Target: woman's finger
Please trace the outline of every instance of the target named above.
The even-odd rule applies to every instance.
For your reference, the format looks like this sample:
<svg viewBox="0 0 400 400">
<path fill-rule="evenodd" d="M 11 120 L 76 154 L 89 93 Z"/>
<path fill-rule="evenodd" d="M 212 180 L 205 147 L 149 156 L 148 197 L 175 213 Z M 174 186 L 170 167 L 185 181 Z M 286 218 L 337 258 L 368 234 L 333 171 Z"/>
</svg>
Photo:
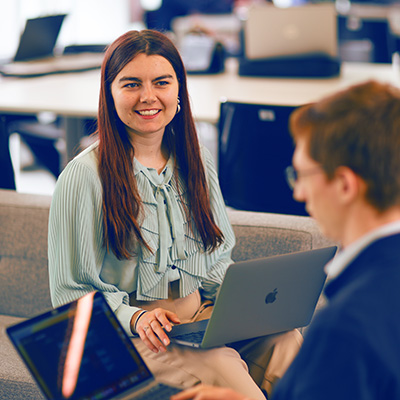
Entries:
<svg viewBox="0 0 400 400">
<path fill-rule="evenodd" d="M 152 342 L 148 336 L 147 331 L 151 328 L 149 328 L 146 326 L 142 327 L 138 327 L 137 329 L 137 332 L 139 335 L 144 344 L 152 351 L 156 353 L 160 352 L 159 351 L 158 347 L 155 346 Z"/>
<path fill-rule="evenodd" d="M 170 341 L 162 326 L 158 320 L 154 319 L 155 320 L 150 321 L 148 329 L 146 331 L 147 335 L 154 345 L 157 346 L 160 351 L 166 351 L 166 346 L 170 345 Z"/>
<path fill-rule="evenodd" d="M 141 338 L 148 348 L 154 352 L 160 351 L 165 352 L 167 347 L 170 343 L 168 336 L 163 329 L 169 331 L 172 329 L 171 322 L 176 323 L 180 323 L 180 321 L 176 314 L 160 308 L 146 312 L 139 320 L 136 326 L 136 330 Z"/>
<path fill-rule="evenodd" d="M 156 312 L 155 315 L 158 321 L 164 329 L 169 333 L 172 329 L 172 324 L 170 323 L 176 324 L 180 324 L 181 322 L 177 315 L 174 313 L 169 311 L 161 310 L 164 312 Z"/>
<path fill-rule="evenodd" d="M 162 344 L 165 339 L 169 345 L 169 341 L 168 337 L 157 321 L 153 320 L 152 322 L 145 331 L 147 338 L 151 341 L 152 345 L 156 347 L 158 351 L 166 352 L 166 345 Z"/>
</svg>

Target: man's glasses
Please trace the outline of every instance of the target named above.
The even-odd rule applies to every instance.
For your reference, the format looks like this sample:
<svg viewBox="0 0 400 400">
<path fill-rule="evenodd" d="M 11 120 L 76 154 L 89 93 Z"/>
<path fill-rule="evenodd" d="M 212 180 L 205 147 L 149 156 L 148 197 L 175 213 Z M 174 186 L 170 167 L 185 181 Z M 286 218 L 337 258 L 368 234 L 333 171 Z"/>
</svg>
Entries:
<svg viewBox="0 0 400 400">
<path fill-rule="evenodd" d="M 288 166 L 285 170 L 285 176 L 288 184 L 291 189 L 293 190 L 299 178 L 302 177 L 312 175 L 323 171 L 321 167 L 320 166 L 312 168 L 302 171 L 298 171 L 292 166 Z"/>
</svg>

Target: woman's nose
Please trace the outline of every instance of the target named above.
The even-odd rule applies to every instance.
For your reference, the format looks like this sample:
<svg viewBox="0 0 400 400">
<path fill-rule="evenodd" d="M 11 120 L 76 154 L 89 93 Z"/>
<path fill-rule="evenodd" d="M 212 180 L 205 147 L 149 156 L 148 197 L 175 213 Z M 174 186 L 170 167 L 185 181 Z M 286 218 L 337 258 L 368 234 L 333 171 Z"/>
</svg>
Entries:
<svg viewBox="0 0 400 400">
<path fill-rule="evenodd" d="M 156 98 L 153 88 L 149 85 L 150 86 L 145 85 L 142 90 L 140 98 L 140 101 L 144 103 L 150 103 L 154 102 Z"/>
</svg>

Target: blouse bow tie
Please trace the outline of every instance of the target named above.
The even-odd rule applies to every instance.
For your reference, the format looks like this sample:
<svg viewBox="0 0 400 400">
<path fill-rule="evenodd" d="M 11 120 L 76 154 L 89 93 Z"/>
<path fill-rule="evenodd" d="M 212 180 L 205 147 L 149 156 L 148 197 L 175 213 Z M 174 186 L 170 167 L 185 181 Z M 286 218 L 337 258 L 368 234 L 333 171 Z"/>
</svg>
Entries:
<svg viewBox="0 0 400 400">
<path fill-rule="evenodd" d="M 183 221 L 181 213 L 179 211 L 178 204 L 176 198 L 173 194 L 171 196 L 171 186 L 166 183 L 157 186 L 155 197 L 157 202 L 157 209 L 159 228 L 160 243 L 159 244 L 159 255 L 160 257 L 157 271 L 161 273 L 165 272 L 167 267 L 168 237 L 167 233 L 170 228 L 172 231 L 172 236 L 175 241 L 178 255 L 180 259 L 186 259 L 186 255 L 184 249 L 184 242 Z"/>
<path fill-rule="evenodd" d="M 164 178 L 162 184 L 155 184 L 150 174 L 147 169 L 142 170 L 149 180 L 155 187 L 155 197 L 157 204 L 157 210 L 159 229 L 159 262 L 156 270 L 160 273 L 166 273 L 168 255 L 168 232 L 170 231 L 176 246 L 178 256 L 181 260 L 187 258 L 184 248 L 184 233 L 183 226 L 184 222 L 178 204 L 177 199 L 172 190 L 170 183 L 172 176 L 173 168 L 167 167 L 164 172 Z"/>
</svg>

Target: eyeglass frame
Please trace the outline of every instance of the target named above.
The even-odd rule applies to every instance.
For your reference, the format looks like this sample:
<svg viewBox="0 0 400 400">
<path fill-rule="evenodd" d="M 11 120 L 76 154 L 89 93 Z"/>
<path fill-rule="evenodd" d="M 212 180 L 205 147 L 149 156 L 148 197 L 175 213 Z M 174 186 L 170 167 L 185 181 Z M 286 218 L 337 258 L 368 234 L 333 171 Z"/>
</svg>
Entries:
<svg viewBox="0 0 400 400">
<path fill-rule="evenodd" d="M 299 178 L 302 177 L 309 176 L 315 174 L 319 172 L 323 172 L 322 166 L 318 166 L 304 170 L 305 171 L 298 171 L 291 165 L 287 167 L 286 167 L 284 173 L 285 171 L 285 176 L 287 183 L 291 190 L 294 190 L 296 184 Z"/>
</svg>

